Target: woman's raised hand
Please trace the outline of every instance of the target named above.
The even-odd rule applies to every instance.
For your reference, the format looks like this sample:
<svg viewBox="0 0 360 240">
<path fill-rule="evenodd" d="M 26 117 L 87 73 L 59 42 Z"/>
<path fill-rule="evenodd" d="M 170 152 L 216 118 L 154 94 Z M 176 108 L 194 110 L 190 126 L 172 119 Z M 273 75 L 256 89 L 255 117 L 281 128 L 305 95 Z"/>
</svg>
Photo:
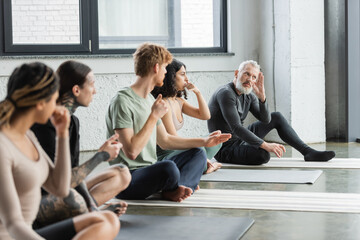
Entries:
<svg viewBox="0 0 360 240">
<path fill-rule="evenodd" d="M 68 130 L 70 123 L 70 116 L 69 112 L 65 107 L 61 106 L 57 106 L 50 119 L 52 123 L 56 130 L 57 135 L 60 137 L 64 137 L 68 136 L 69 133 Z"/>
</svg>

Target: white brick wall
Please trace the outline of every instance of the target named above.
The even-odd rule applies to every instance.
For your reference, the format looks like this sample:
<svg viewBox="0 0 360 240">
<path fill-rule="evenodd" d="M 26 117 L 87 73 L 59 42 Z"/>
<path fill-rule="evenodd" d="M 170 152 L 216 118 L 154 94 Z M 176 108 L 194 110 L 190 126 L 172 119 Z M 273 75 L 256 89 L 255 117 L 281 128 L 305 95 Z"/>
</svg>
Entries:
<svg viewBox="0 0 360 240">
<path fill-rule="evenodd" d="M 95 85 L 98 93 L 94 95 L 93 101 L 88 108 L 79 107 L 74 115 L 78 116 L 81 124 L 80 131 L 81 141 L 80 150 L 94 150 L 99 148 L 106 139 L 106 134 L 105 115 L 110 101 L 117 91 L 123 87 L 131 85 L 134 81 L 135 77 L 133 73 L 128 74 L 96 74 L 96 81 Z M 189 72 L 188 74 L 189 78 L 201 91 L 207 102 L 209 100 L 214 90 L 219 86 L 228 83 L 232 78 L 234 72 Z M 207 125 L 206 121 L 196 119 L 185 116 L 185 122 L 184 127 L 178 134 L 185 137 L 196 137 L 208 135 Z M 4 99 L 6 95 L 8 78 L 0 76 L 0 100 Z M 197 101 L 195 96 L 193 93 L 189 93 L 188 101 L 197 107 Z"/>
<path fill-rule="evenodd" d="M 79 0 L 12 0 L 13 33 L 13 40 L 14 44 L 76 44 L 80 43 L 79 24 Z"/>
<path fill-rule="evenodd" d="M 75 44 L 80 43 L 79 24 L 79 0 L 12 0 L 13 31 L 13 40 L 14 44 Z M 213 47 L 213 0 L 181 0 L 181 46 L 177 47 Z"/>
</svg>

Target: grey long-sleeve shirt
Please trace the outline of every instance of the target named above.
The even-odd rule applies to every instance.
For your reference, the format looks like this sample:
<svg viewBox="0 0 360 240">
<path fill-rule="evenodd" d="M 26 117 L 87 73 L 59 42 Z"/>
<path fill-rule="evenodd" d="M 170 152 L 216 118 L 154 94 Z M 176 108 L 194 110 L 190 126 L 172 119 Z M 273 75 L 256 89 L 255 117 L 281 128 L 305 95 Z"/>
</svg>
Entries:
<svg viewBox="0 0 360 240">
<path fill-rule="evenodd" d="M 232 135 L 231 141 L 240 139 L 248 144 L 259 147 L 264 141 L 253 133 L 250 130 L 243 126 L 244 121 L 250 111 L 259 121 L 266 123 L 270 123 L 271 117 L 267 107 L 267 103 L 261 103 L 254 93 L 237 95 L 233 82 L 231 82 L 219 88 L 218 88 L 212 96 L 209 102 L 209 106 L 211 117 L 207 122 L 209 131 L 211 132 L 216 130 L 220 130 L 225 133 L 231 133 Z"/>
</svg>

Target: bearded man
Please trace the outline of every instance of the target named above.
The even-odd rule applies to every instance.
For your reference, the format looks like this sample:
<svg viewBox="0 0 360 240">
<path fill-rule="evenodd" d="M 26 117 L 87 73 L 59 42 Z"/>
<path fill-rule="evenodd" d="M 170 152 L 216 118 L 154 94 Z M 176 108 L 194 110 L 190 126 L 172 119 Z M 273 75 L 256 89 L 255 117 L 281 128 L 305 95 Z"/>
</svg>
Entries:
<svg viewBox="0 0 360 240">
<path fill-rule="evenodd" d="M 280 144 L 267 142 L 262 139 L 273 129 L 276 129 L 281 139 L 286 143 L 298 150 L 304 157 L 304 161 L 329 161 L 335 156 L 335 152 L 331 151 L 318 151 L 310 147 L 304 143 L 280 112 L 269 113 L 266 98 L 264 84 L 264 76 L 258 63 L 252 60 L 248 60 L 241 63 L 238 70 L 235 71 L 235 76 L 232 82 L 218 88 L 212 96 L 209 102 L 209 107 L 211 115 L 211 119 L 207 121 L 209 131 L 211 132 L 218 129 L 222 132 L 227 132 L 232 134 L 232 138 L 227 142 L 225 142 L 220 150 L 215 157 L 219 162 L 247 165 L 260 165 L 269 162 L 271 152 L 280 158 L 285 151 L 285 147 Z M 258 121 L 246 127 L 242 125 L 250 111 Z"/>
</svg>

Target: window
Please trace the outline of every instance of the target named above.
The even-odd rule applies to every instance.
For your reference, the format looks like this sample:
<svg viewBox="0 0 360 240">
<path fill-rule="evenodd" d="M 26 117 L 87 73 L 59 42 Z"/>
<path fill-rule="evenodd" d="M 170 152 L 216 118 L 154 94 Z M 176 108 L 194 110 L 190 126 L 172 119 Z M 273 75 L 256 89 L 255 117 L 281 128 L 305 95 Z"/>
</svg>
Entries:
<svg viewBox="0 0 360 240">
<path fill-rule="evenodd" d="M 98 18 L 99 48 L 102 49 L 107 49 L 136 48 L 139 43 L 148 40 L 154 41 L 165 45 L 170 41 L 169 37 L 168 4 L 168 0 L 124 0 L 120 1 L 116 0 L 98 0 Z M 152 11 L 148 11 L 148 9 L 152 9 Z"/>
<path fill-rule="evenodd" d="M 72 52 L 83 53 L 89 52 L 89 36 L 87 23 L 89 18 L 88 11 L 82 11 L 88 8 L 86 1 L 72 0 L 4 0 L 1 13 L 4 20 L 4 29 L 2 29 L 3 36 L 2 51 L 4 55 L 35 54 L 74 53 Z"/>
<path fill-rule="evenodd" d="M 66 2 L 68 3 L 54 1 L 48 1 L 46 5 L 41 3 L 39 4 L 34 4 L 30 1 L 25 1 L 13 0 L 11 5 L 12 27 L 12 34 L 13 44 L 80 44 L 80 39 L 79 2 L 75 0 Z"/>
<path fill-rule="evenodd" d="M 4 20 L 4 25 L 0 27 L 0 55 L 49 54 L 111 54 L 132 53 L 141 42 L 153 42 L 161 44 L 169 48 L 173 52 L 226 52 L 226 0 L 89 0 L 4 0 L 0 8 L 0 18 Z"/>
</svg>

